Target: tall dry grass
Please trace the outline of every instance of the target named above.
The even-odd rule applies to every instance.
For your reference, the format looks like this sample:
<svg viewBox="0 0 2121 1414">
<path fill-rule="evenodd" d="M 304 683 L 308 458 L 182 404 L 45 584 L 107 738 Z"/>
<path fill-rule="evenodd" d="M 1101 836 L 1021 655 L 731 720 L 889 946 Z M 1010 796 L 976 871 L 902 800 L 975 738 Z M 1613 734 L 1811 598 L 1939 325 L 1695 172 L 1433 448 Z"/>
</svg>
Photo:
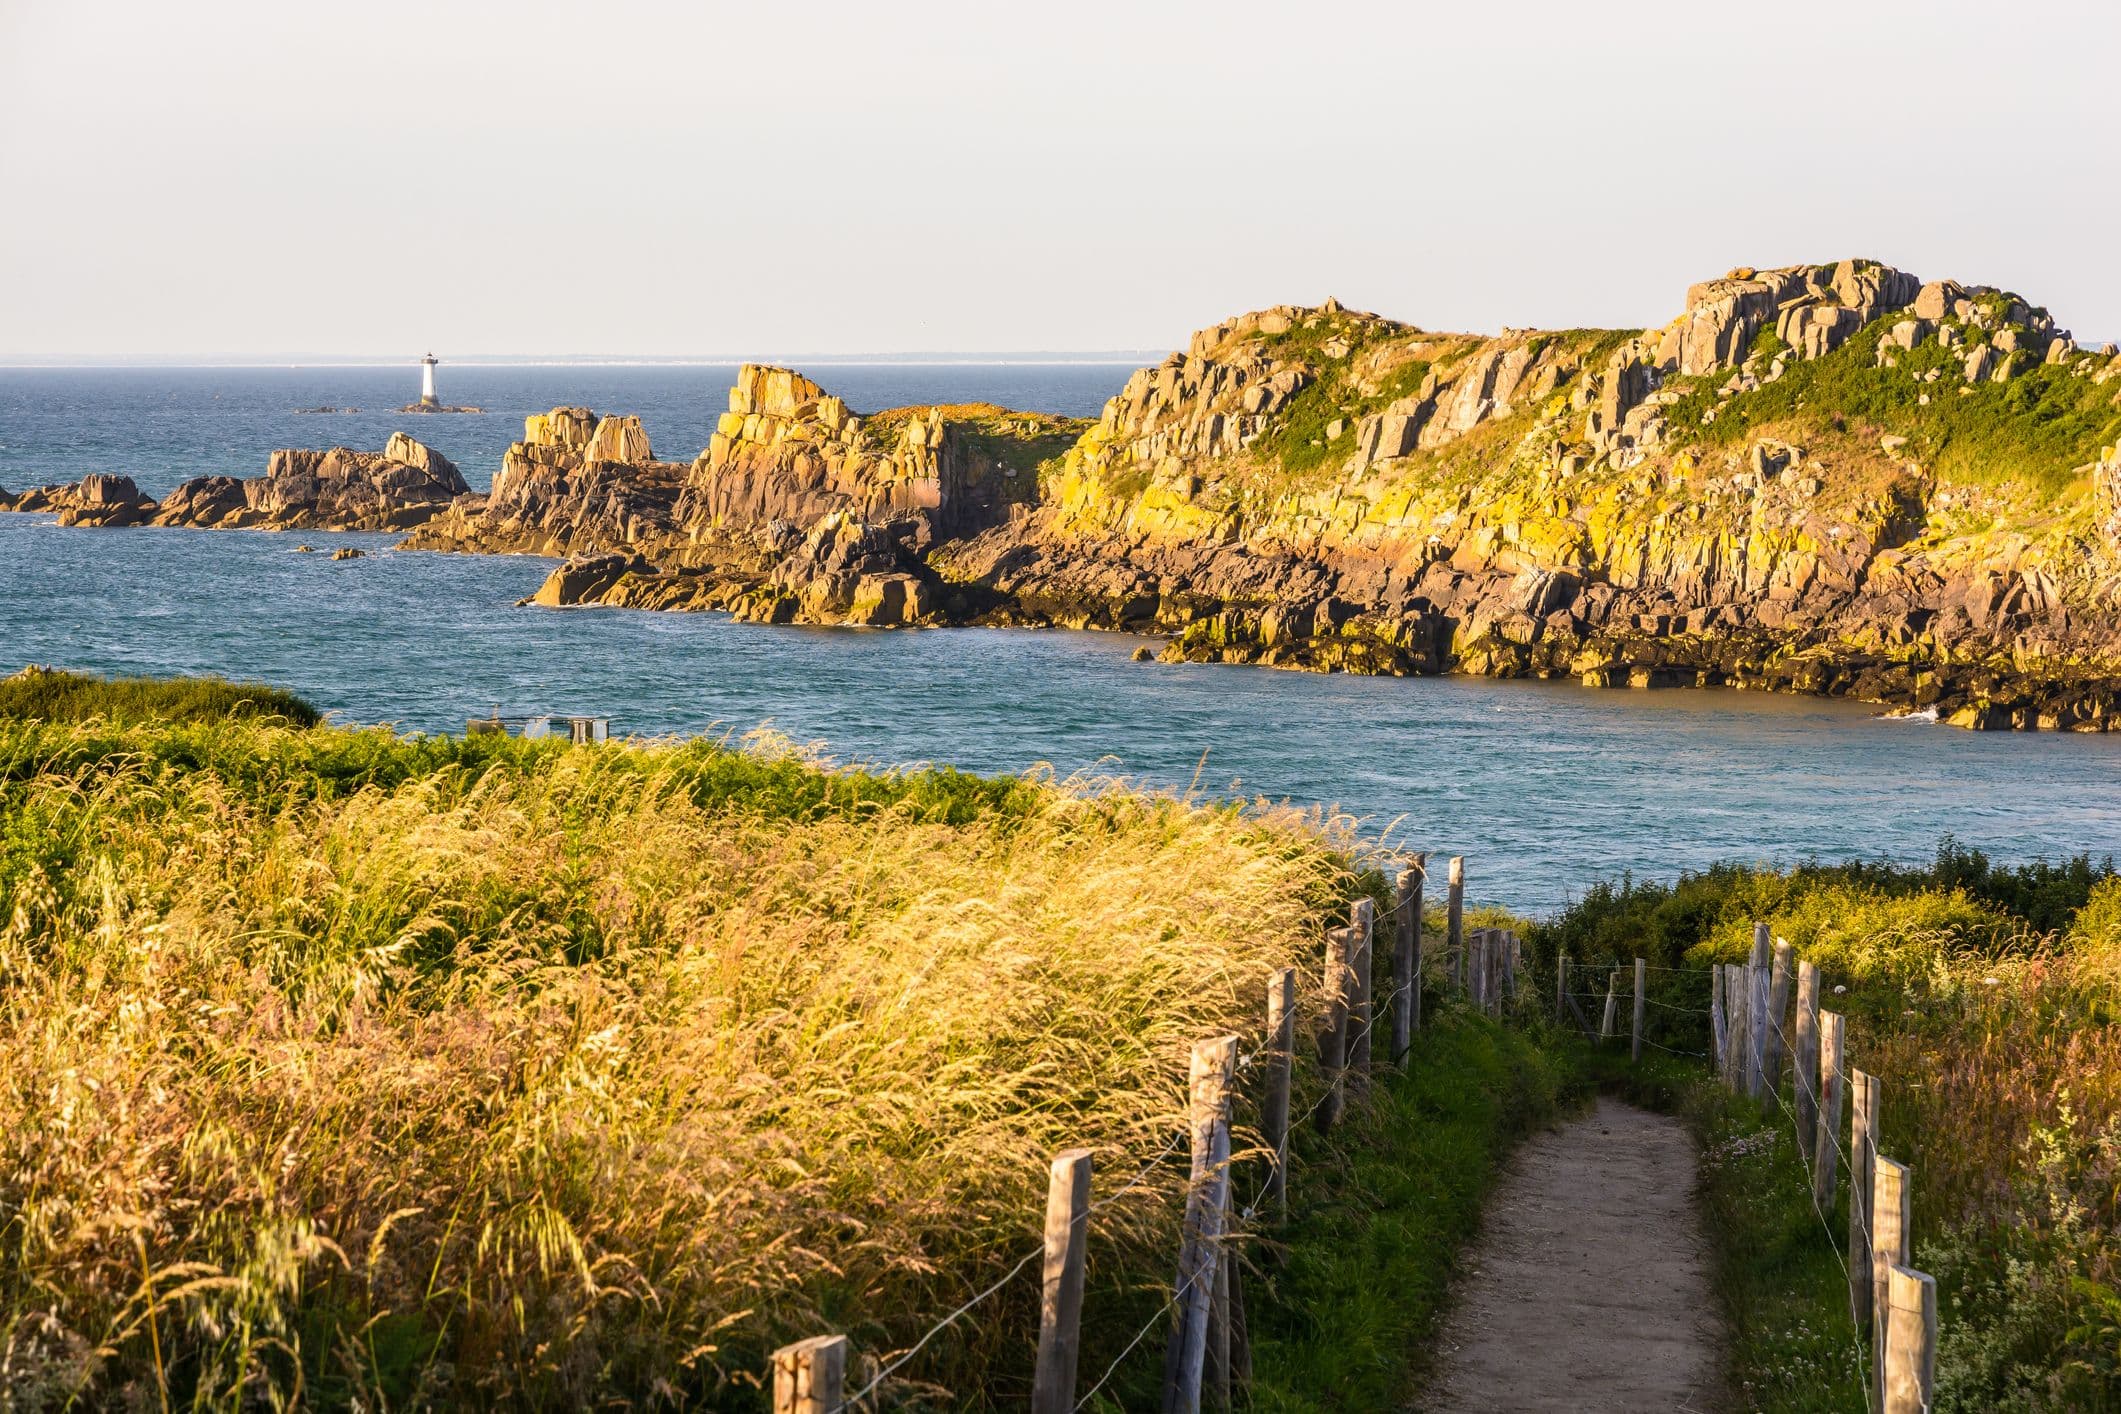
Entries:
<svg viewBox="0 0 2121 1414">
<path fill-rule="evenodd" d="M 864 1352 L 891 1352 L 1035 1244 L 1050 1153 L 1073 1144 L 1098 1151 L 1101 1195 L 1166 1143 L 1178 1120 L 1187 1045 L 1219 1029 L 1254 1031 L 1269 967 L 1312 966 L 1322 916 L 1347 890 L 1344 823 L 1264 809 L 1211 808 L 1082 785 L 986 788 L 952 775 L 884 782 L 698 743 L 598 748 L 446 747 L 330 728 L 0 725 L 0 1395 L 7 1407 L 659 1403 L 750 1407 L 765 1351 L 791 1336 L 846 1329 Z M 1181 1165 L 1168 1164 L 1096 1217 L 1092 1280 L 1116 1287 L 1165 1267 Z M 978 1370 L 1024 1364 L 1036 1279 L 1015 1284 L 908 1370 L 975 1398 Z"/>
</svg>

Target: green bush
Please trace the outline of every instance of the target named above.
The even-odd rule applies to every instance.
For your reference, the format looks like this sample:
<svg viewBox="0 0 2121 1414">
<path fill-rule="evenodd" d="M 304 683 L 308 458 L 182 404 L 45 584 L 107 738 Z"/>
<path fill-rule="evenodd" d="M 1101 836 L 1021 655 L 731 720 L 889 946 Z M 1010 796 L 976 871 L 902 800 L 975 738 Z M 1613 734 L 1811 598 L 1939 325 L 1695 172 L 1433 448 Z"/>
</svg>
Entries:
<svg viewBox="0 0 2121 1414">
<path fill-rule="evenodd" d="M 297 727 L 310 727 L 320 721 L 322 714 L 310 703 L 290 692 L 256 683 L 239 683 L 212 676 L 163 679 L 140 677 L 108 678 L 31 666 L 0 681 L 0 716 L 62 723 L 103 719 L 114 723 L 199 722 L 238 718 L 278 719 Z"/>
</svg>

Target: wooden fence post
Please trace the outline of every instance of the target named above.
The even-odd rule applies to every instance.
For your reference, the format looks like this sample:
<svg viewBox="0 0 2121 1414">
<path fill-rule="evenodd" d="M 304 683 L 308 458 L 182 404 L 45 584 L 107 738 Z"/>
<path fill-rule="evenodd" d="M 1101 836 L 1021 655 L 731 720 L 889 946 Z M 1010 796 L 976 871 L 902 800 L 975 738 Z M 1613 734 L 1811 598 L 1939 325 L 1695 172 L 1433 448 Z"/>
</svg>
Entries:
<svg viewBox="0 0 2121 1414">
<path fill-rule="evenodd" d="M 1710 969 L 1710 1024 L 1713 1062 L 1720 1076 L 1727 1076 L 1727 1031 L 1724 998 L 1724 974 L 1721 965 L 1712 965 Z"/>
<path fill-rule="evenodd" d="M 1265 1137 L 1274 1149 L 1267 1191 L 1281 1213 L 1286 1215 L 1290 1109 L 1296 1010 L 1295 1001 L 1296 969 L 1282 968 L 1271 974 L 1268 982 L 1267 1023 L 1268 1046 L 1266 1092 L 1262 1105 L 1262 1121 Z"/>
<path fill-rule="evenodd" d="M 1891 1313 L 1889 1291 L 1891 1268 L 1911 1261 L 1910 1242 L 1911 1173 L 1906 1166 L 1881 1155 L 1875 1159 L 1875 1175 L 1870 1213 L 1872 1221 L 1872 1268 L 1871 1272 L 1873 1325 L 1873 1391 L 1878 1405 L 1883 1405 L 1886 1370 L 1891 1357 L 1888 1331 Z"/>
<path fill-rule="evenodd" d="M 1351 907 L 1351 926 L 1356 930 L 1353 993 L 1350 1011 L 1350 1041 L 1348 1063 L 1353 1082 L 1359 1087 L 1367 1085 L 1371 1068 L 1374 988 L 1375 902 L 1365 897 L 1356 899 Z"/>
<path fill-rule="evenodd" d="M 1935 1282 L 1929 1275 L 1897 1264 L 1889 1272 L 1888 1301 L 1890 1309 L 1887 1338 L 1888 1359 L 1885 1382 L 1884 1414 L 1929 1414 L 1934 1396 L 1937 1319 Z"/>
<path fill-rule="evenodd" d="M 1646 960 L 1638 956 L 1634 961 L 1634 994 L 1632 1014 L 1632 1046 L 1631 1063 L 1639 1063 L 1642 1054 L 1645 1008 Z"/>
<path fill-rule="evenodd" d="M 773 1356 L 773 1414 L 838 1414 L 844 1403 L 844 1387 L 848 1342 L 843 1335 L 813 1337 L 778 1349 Z"/>
<path fill-rule="evenodd" d="M 1764 1044 L 1762 1107 L 1770 1116 L 1780 1105 L 1779 1089 L 1783 1063 L 1790 1051 L 1785 1042 L 1792 976 L 1793 947 L 1788 942 L 1777 940 L 1773 945 L 1768 1001 L 1768 1024 Z"/>
<path fill-rule="evenodd" d="M 1353 945 L 1353 928 L 1340 927 L 1327 930 L 1323 1002 L 1325 1025 L 1320 1038 L 1320 1059 L 1327 1090 L 1316 1113 L 1320 1131 L 1329 1130 L 1339 1119 L 1344 1102 L 1352 966 L 1350 960 Z"/>
<path fill-rule="evenodd" d="M 1738 964 L 1726 964 L 1727 1023 L 1731 1040 L 1727 1082 L 1730 1089 L 1737 1093 L 1749 1093 L 1749 1059 L 1751 1052 L 1751 994 L 1748 968 Z"/>
<path fill-rule="evenodd" d="M 1616 966 L 1610 973 L 1601 1026 L 1600 1041 L 1610 1039 L 1615 1029 L 1617 1014 L 1617 989 L 1621 972 Z"/>
<path fill-rule="evenodd" d="M 1814 1142 L 1813 1184 L 1815 1204 L 1822 1215 L 1831 1212 L 1834 1201 L 1841 1115 L 1844 1089 L 1843 1062 L 1843 1018 L 1838 1012 L 1821 1011 L 1817 1043 L 1819 1054 L 1818 1075 L 1819 1105 Z"/>
<path fill-rule="evenodd" d="M 1451 984 L 1455 993 L 1464 994 L 1466 979 L 1463 922 L 1464 874 L 1464 856 L 1452 856 L 1448 866 L 1447 921 L 1447 946 L 1451 959 Z"/>
<path fill-rule="evenodd" d="M 1073 1149 L 1061 1152 L 1051 1164 L 1044 1234 L 1044 1259 L 1040 1330 L 1031 1406 L 1034 1414 L 1071 1414 L 1075 1400 L 1092 1165 L 1091 1150 Z"/>
<path fill-rule="evenodd" d="M 1818 971 L 1815 964 L 1806 959 L 1798 964 L 1793 1079 L 1798 1147 L 1809 1172 L 1816 1169 L 1820 1057 Z"/>
<path fill-rule="evenodd" d="M 1192 1144 L 1192 1164 L 1175 1289 L 1179 1315 L 1167 1346 L 1162 1389 L 1163 1414 L 1199 1414 L 1217 1272 L 1220 1262 L 1229 1159 L 1228 1100 L 1235 1067 L 1237 1037 L 1226 1036 L 1194 1043 L 1189 1066 L 1189 1127 Z"/>
<path fill-rule="evenodd" d="M 1762 1095 L 1766 1066 L 1767 1016 L 1771 943 L 1768 925 L 1756 922 L 1747 976 L 1749 1005 L 1746 1093 L 1759 1099 Z"/>
<path fill-rule="evenodd" d="M 1875 1127 L 1881 1088 L 1877 1078 L 1854 1068 L 1847 1075 L 1851 1120 L 1849 1159 L 1850 1166 L 1849 1237 L 1848 1261 L 1852 1312 L 1859 1329 L 1869 1326 L 1872 1314 L 1872 1230 L 1869 1217 L 1877 1155 Z"/>
<path fill-rule="evenodd" d="M 1397 921 L 1393 973 L 1391 1060 L 1395 1066 L 1404 1068 L 1411 1048 L 1413 1032 L 1418 1025 L 1418 1014 L 1420 867 L 1418 863 L 1401 870 L 1397 876 L 1395 917 Z"/>
<path fill-rule="evenodd" d="M 1568 958 L 1566 952 L 1558 952 L 1556 962 L 1555 1023 L 1559 1025 L 1565 1023 L 1566 1013 Z"/>
<path fill-rule="evenodd" d="M 1465 964 L 1465 982 L 1464 993 L 1467 1000 L 1476 1010 L 1484 1010 L 1485 1002 L 1482 973 L 1485 956 L 1485 930 L 1476 928 L 1462 932 L 1463 944 L 1462 953 Z"/>
</svg>

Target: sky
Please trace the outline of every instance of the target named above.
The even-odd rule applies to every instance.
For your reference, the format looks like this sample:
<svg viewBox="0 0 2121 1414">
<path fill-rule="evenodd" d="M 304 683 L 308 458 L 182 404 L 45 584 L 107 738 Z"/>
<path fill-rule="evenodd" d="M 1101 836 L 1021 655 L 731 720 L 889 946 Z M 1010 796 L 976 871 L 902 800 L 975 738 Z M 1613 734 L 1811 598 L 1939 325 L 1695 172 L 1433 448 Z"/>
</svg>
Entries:
<svg viewBox="0 0 2121 1414">
<path fill-rule="evenodd" d="M 1171 349 L 1194 329 L 1249 309 L 1329 297 L 1436 329 L 1659 325 L 1679 313 L 1686 285 L 1739 266 L 1875 257 L 1921 274 L 2017 288 L 2084 340 L 2121 338 L 2121 124 L 2114 95 L 2121 5 L 1983 2 L 1586 3 L 1029 3 L 475 3 L 0 0 L 0 360 L 272 354 L 740 355 Z"/>
</svg>

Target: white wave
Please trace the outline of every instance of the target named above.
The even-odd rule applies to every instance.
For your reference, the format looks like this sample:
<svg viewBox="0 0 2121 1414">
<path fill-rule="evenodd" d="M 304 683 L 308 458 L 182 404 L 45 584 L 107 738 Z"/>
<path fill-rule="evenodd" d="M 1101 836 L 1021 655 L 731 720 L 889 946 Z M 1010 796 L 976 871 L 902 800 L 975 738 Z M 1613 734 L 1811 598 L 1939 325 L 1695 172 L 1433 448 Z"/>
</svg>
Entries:
<svg viewBox="0 0 2121 1414">
<path fill-rule="evenodd" d="M 1933 706 L 1921 709 L 1905 709 L 1879 714 L 1878 720 L 1897 722 L 1908 722 L 1934 724 L 1940 720 L 1937 708 Z"/>
</svg>

